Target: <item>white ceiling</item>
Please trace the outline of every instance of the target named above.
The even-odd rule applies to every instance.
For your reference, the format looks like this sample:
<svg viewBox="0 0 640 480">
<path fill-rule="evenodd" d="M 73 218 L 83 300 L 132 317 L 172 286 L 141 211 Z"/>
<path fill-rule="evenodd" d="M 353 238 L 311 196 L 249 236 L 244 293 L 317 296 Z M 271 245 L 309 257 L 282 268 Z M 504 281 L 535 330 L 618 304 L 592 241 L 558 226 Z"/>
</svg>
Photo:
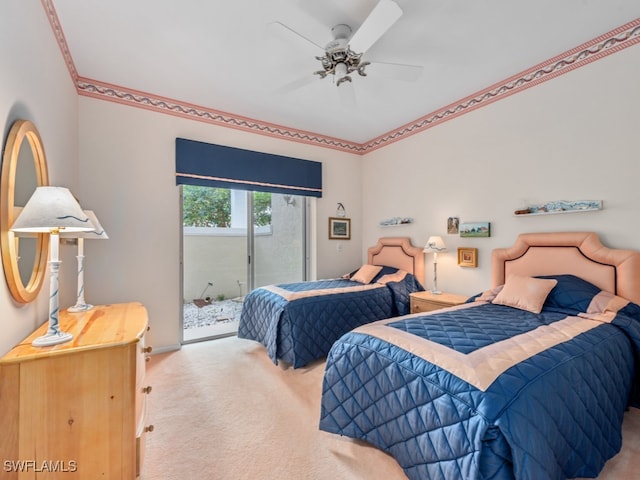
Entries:
<svg viewBox="0 0 640 480">
<path fill-rule="evenodd" d="M 342 104 L 337 89 L 330 78 L 320 79 L 287 94 L 278 93 L 277 88 L 320 69 L 320 62 L 313 57 L 323 53 L 302 40 L 285 43 L 267 32 L 267 24 L 278 20 L 324 46 L 331 38 L 331 27 L 344 22 L 355 30 L 362 24 L 378 0 L 111 0 L 98 2 L 82 0 L 52 0 L 78 76 L 236 115 L 358 143 L 365 142 L 550 59 L 640 17 L 640 0 L 396 0 L 404 15 L 363 55 L 365 60 L 423 65 L 424 69 L 419 81 L 409 82 L 377 76 L 372 68 L 366 77 L 352 75 L 357 105 L 349 109 Z"/>
</svg>

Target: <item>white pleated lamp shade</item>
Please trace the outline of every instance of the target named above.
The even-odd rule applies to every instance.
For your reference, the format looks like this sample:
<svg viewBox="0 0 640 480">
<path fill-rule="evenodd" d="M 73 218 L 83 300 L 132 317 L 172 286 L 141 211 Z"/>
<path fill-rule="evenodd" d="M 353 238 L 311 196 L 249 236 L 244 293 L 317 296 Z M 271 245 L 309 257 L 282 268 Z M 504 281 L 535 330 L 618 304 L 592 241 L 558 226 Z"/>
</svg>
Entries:
<svg viewBox="0 0 640 480">
<path fill-rule="evenodd" d="M 428 253 L 441 253 L 447 251 L 446 246 L 443 240 L 440 236 L 431 236 L 428 240 L 423 252 Z"/>
<path fill-rule="evenodd" d="M 90 231 L 72 232 L 68 232 L 64 231 L 59 235 L 63 238 L 73 238 L 96 239 L 107 239 L 109 238 L 106 232 L 100 223 L 94 212 L 91 210 L 84 210 L 84 214 L 89 218 L 95 229 Z"/>
<path fill-rule="evenodd" d="M 10 229 L 16 232 L 49 232 L 57 230 L 68 232 L 78 232 L 95 230 L 95 228 L 88 216 L 84 213 L 81 207 L 67 187 L 46 186 L 39 186 L 35 191 Z"/>
</svg>

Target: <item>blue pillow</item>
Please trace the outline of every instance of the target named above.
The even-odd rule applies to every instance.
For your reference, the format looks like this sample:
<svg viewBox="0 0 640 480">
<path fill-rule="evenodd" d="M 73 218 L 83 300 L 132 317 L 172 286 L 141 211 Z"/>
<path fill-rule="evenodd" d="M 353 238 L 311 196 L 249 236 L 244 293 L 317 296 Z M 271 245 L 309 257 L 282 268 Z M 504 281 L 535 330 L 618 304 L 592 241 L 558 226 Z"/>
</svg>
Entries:
<svg viewBox="0 0 640 480">
<path fill-rule="evenodd" d="M 399 269 L 394 267 L 384 266 L 382 266 L 382 268 L 378 274 L 376 275 L 372 281 L 372 283 L 374 283 L 384 276 L 396 273 Z"/>
<path fill-rule="evenodd" d="M 586 312 L 593 297 L 599 293 L 601 289 L 587 281 L 573 275 L 551 275 L 547 276 L 540 276 L 537 278 L 554 279 L 558 281 L 557 285 L 551 290 L 545 301 L 543 308 L 545 309 L 550 308 L 564 310 L 570 310 L 576 312 Z"/>
</svg>

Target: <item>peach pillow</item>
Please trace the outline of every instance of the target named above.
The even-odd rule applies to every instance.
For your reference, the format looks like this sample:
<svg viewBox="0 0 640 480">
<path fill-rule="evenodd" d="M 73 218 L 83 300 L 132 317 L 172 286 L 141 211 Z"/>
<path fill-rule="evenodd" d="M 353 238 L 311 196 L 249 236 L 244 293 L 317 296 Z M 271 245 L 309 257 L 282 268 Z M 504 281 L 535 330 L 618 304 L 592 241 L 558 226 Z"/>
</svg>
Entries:
<svg viewBox="0 0 640 480">
<path fill-rule="evenodd" d="M 351 280 L 366 284 L 369 284 L 378 273 L 382 270 L 382 266 L 376 266 L 368 264 L 364 264 L 351 278 Z"/>
<path fill-rule="evenodd" d="M 504 305 L 536 313 L 540 313 L 547 297 L 558 281 L 554 279 L 543 279 L 513 275 L 508 277 L 502 289 L 491 303 Z"/>
<path fill-rule="evenodd" d="M 484 291 L 481 295 L 477 297 L 475 301 L 481 301 L 492 302 L 504 287 L 504 284 L 489 290 Z"/>
</svg>

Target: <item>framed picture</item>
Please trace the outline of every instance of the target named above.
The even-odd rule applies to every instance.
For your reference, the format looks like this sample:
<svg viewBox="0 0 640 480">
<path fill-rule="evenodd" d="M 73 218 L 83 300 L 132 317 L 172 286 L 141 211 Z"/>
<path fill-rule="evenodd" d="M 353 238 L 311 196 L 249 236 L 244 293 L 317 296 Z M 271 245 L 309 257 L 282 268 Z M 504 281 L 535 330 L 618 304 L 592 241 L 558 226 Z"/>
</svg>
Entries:
<svg viewBox="0 0 640 480">
<path fill-rule="evenodd" d="M 350 219 L 347 218 L 329 217 L 329 239 L 337 239 L 350 240 Z"/>
<path fill-rule="evenodd" d="M 458 265 L 464 267 L 473 267 L 473 268 L 477 267 L 477 248 L 458 248 Z"/>
<path fill-rule="evenodd" d="M 457 217 L 449 217 L 447 220 L 447 233 L 450 234 L 458 234 L 459 232 L 459 218 Z"/>
<path fill-rule="evenodd" d="M 490 222 L 477 222 L 475 223 L 462 223 L 460 226 L 460 237 L 490 237 Z"/>
</svg>

